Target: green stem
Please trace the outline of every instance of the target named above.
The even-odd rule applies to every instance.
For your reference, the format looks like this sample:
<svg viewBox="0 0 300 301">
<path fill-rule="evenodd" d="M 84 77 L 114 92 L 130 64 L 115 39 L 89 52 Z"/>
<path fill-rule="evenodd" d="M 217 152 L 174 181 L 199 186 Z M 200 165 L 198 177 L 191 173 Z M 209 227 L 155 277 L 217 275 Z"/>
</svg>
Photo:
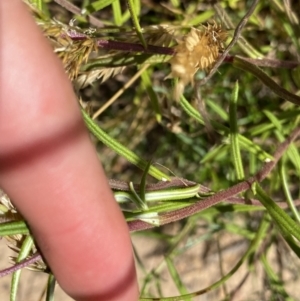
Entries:
<svg viewBox="0 0 300 301">
<path fill-rule="evenodd" d="M 51 272 L 48 277 L 47 288 L 46 297 L 46 301 L 54 301 L 54 292 L 55 288 L 56 280 L 53 274 Z"/>
<path fill-rule="evenodd" d="M 238 93 L 239 87 L 238 82 L 236 82 L 232 95 L 229 107 L 229 111 L 230 133 L 230 140 L 231 150 L 233 162 L 238 180 L 243 180 L 245 176 L 242 162 L 240 150 L 238 133 L 237 118 L 237 107 Z"/>
<path fill-rule="evenodd" d="M 233 61 L 233 66 L 237 67 L 237 68 L 250 72 L 260 80 L 276 94 L 280 97 L 297 105 L 300 105 L 300 97 L 288 91 L 280 86 L 258 67 L 236 56 Z"/>
<path fill-rule="evenodd" d="M 25 239 L 20 250 L 19 255 L 18 253 L 17 263 L 21 261 L 26 258 L 29 254 L 33 246 L 33 239 L 30 235 L 25 238 Z M 14 272 L 12 278 L 11 282 L 10 301 L 15 301 L 16 299 L 17 294 L 17 290 L 20 278 L 21 272 L 21 270 L 19 270 Z"/>
<path fill-rule="evenodd" d="M 132 21 L 135 28 L 137 34 L 144 48 L 147 49 L 147 44 L 142 33 L 142 30 L 139 23 L 138 18 L 136 14 L 135 8 L 134 4 L 135 5 L 133 0 L 127 0 L 128 9 L 129 9 Z"/>
<path fill-rule="evenodd" d="M 287 181 L 287 175 L 286 177 L 285 167 L 282 161 L 279 162 L 280 171 L 280 175 L 284 192 L 288 204 L 295 217 L 299 224 L 300 224 L 300 216 L 298 211 L 292 199 Z"/>
</svg>

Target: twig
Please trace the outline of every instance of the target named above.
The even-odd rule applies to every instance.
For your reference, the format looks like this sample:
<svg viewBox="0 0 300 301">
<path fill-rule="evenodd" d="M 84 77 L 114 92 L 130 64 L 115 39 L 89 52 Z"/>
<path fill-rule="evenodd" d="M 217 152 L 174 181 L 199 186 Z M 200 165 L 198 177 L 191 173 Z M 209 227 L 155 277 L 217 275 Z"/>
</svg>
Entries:
<svg viewBox="0 0 300 301">
<path fill-rule="evenodd" d="M 256 66 L 264 67 L 277 68 L 282 68 L 291 69 L 295 68 L 300 65 L 300 62 L 296 61 L 284 61 L 273 59 L 265 59 L 267 58 L 259 59 L 248 58 L 246 57 L 240 56 L 238 57 Z M 224 62 L 233 63 L 234 59 L 236 56 L 227 55 L 225 59 L 224 58 Z"/>
<path fill-rule="evenodd" d="M 262 70 L 258 67 L 249 62 L 245 61 L 238 56 L 236 56 L 233 63 L 233 66 L 243 70 L 243 71 L 247 71 L 251 73 L 255 76 L 265 85 L 271 89 L 273 93 L 277 94 L 280 97 L 297 105 L 300 105 L 300 97 L 297 95 L 290 92 L 281 86 L 279 85 Z"/>
<path fill-rule="evenodd" d="M 98 110 L 93 114 L 92 119 L 95 119 L 104 111 L 113 103 L 117 100 L 120 95 L 134 83 L 149 66 L 149 64 L 147 64 L 143 66 L 131 79 L 118 91 Z"/>
<path fill-rule="evenodd" d="M 21 261 L 17 263 L 11 267 L 5 269 L 0 271 L 0 278 L 12 273 L 18 270 L 28 266 L 42 259 L 41 253 L 37 252 L 29 258 Z"/>
</svg>

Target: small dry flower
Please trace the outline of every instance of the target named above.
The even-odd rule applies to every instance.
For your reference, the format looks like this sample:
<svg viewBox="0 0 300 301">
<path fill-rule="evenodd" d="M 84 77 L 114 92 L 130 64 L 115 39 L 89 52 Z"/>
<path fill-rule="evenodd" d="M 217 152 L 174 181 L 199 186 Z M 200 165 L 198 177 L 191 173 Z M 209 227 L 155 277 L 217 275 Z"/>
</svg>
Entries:
<svg viewBox="0 0 300 301">
<path fill-rule="evenodd" d="M 224 43 L 227 37 L 227 32 L 222 29 L 221 25 L 220 25 L 215 22 L 212 24 L 208 24 L 208 26 L 204 26 L 200 29 L 192 27 L 189 33 L 182 38 L 177 40 L 178 45 L 174 47 L 175 51 L 175 55 L 171 58 L 169 62 L 171 65 L 171 73 L 169 77 L 178 77 L 179 81 L 175 91 L 175 98 L 178 99 L 183 92 L 185 86 L 190 83 L 193 85 L 195 73 L 199 70 L 203 70 L 208 71 L 212 68 L 219 56 L 219 54 L 224 48 Z"/>
<path fill-rule="evenodd" d="M 87 61 L 90 55 L 93 51 L 97 52 L 97 47 L 96 40 L 92 38 L 88 35 L 81 32 L 80 28 L 74 27 L 72 21 L 70 25 L 66 25 L 54 19 L 46 23 L 40 22 L 40 25 L 42 28 L 46 37 L 49 38 L 52 43 L 55 52 L 61 59 L 64 65 L 64 67 L 70 79 L 73 80 L 78 76 L 79 71 L 82 64 Z"/>
</svg>

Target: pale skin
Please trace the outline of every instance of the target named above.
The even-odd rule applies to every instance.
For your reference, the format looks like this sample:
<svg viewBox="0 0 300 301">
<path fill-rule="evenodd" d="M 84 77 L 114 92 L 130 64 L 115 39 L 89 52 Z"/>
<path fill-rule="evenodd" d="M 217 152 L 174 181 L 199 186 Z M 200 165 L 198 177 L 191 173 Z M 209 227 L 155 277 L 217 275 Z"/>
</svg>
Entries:
<svg viewBox="0 0 300 301">
<path fill-rule="evenodd" d="M 28 222 L 38 246 L 60 285 L 71 297 L 78 301 L 136 301 L 139 295 L 128 227 L 108 185 L 106 177 L 82 120 L 78 104 L 70 83 L 59 60 L 53 52 L 50 45 L 34 22 L 25 5 L 19 0 L 0 0 L 0 25 L 1 31 L 0 46 L 0 187 L 6 191 L 18 209 Z"/>
</svg>

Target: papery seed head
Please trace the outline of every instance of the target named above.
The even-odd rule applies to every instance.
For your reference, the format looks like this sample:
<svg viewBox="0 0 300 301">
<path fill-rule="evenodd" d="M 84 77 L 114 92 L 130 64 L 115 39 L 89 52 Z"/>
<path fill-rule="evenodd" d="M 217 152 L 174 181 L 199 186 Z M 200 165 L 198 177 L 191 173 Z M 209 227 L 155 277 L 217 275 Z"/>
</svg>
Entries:
<svg viewBox="0 0 300 301">
<path fill-rule="evenodd" d="M 209 71 L 213 66 L 218 58 L 219 54 L 224 48 L 223 44 L 227 38 L 227 32 L 223 30 L 221 26 L 215 22 L 214 23 L 203 26 L 199 29 L 192 27 L 189 33 L 180 39 L 177 39 L 178 45 L 174 47 L 175 51 L 174 56 L 170 59 L 171 69 L 171 73 L 169 77 L 178 77 L 179 79 L 178 85 L 181 86 L 176 91 L 175 99 L 179 99 L 179 95 L 177 93 L 184 90 L 184 86 L 190 83 L 193 83 L 194 74 L 199 70 Z"/>
</svg>

